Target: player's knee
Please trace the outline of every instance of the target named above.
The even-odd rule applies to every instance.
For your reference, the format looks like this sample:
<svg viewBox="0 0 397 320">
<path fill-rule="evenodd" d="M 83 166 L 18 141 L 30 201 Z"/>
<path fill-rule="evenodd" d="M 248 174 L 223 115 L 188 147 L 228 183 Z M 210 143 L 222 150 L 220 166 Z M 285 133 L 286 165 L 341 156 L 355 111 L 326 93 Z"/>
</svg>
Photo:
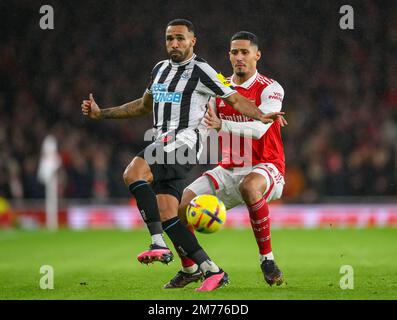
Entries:
<svg viewBox="0 0 397 320">
<path fill-rule="evenodd" d="M 130 166 L 128 166 L 123 173 L 123 179 L 126 186 L 127 184 L 127 186 L 138 180 L 132 173 L 130 169 Z"/>
<path fill-rule="evenodd" d="M 149 182 L 151 182 L 152 178 L 151 175 L 151 171 L 147 172 L 147 170 L 143 170 L 139 168 L 132 162 L 127 167 L 124 171 L 123 174 L 123 178 L 125 185 L 129 186 L 131 184 L 139 180 L 145 180 Z"/>
<path fill-rule="evenodd" d="M 262 187 L 260 183 L 259 185 L 257 179 L 246 176 L 240 184 L 239 187 L 240 192 L 244 200 L 260 198 L 261 197 L 263 192 L 261 187 Z"/>
</svg>

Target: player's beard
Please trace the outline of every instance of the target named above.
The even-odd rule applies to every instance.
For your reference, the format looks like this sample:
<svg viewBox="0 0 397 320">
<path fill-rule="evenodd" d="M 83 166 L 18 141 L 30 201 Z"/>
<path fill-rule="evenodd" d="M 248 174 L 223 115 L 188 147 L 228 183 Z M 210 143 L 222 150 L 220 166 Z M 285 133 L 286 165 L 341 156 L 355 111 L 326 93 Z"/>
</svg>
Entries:
<svg viewBox="0 0 397 320">
<path fill-rule="evenodd" d="M 173 62 L 178 63 L 183 62 L 185 60 L 189 53 L 189 50 L 187 50 L 184 52 L 179 50 L 175 50 L 168 53 L 169 57 Z M 180 53 L 176 55 L 172 55 L 173 51 L 174 52 Z"/>
<path fill-rule="evenodd" d="M 241 70 L 236 69 L 238 70 L 235 71 L 235 74 L 239 77 L 243 77 L 248 73 Z"/>
</svg>

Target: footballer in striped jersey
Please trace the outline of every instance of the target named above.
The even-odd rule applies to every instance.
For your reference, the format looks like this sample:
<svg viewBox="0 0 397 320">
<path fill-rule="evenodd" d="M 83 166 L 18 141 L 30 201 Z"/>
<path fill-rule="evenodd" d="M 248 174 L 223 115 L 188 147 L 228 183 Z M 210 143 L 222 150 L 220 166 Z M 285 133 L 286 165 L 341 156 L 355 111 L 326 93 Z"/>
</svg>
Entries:
<svg viewBox="0 0 397 320">
<path fill-rule="evenodd" d="M 186 256 L 193 260 L 198 267 L 196 271 L 197 277 L 203 275 L 205 279 L 199 291 L 211 291 L 228 282 L 228 275 L 214 263 L 200 246 L 196 238 L 178 218 L 178 208 L 185 185 L 185 179 L 192 166 L 196 161 L 202 145 L 201 135 L 203 130 L 202 121 L 207 111 L 207 103 L 211 97 L 219 97 L 241 113 L 264 123 L 270 123 L 279 117 L 281 113 L 264 114 L 250 101 L 239 94 L 230 86 L 226 84 L 213 68 L 193 52 L 196 41 L 193 24 L 186 19 L 176 19 L 167 24 L 165 42 L 169 59 L 160 62 L 153 68 L 149 85 L 142 98 L 117 107 L 102 109 L 98 107 L 91 93 L 88 101 L 84 100 L 82 106 L 83 114 L 95 119 L 108 119 L 131 118 L 153 112 L 154 128 L 153 143 L 136 155 L 126 169 L 123 176 L 125 184 L 136 199 L 138 208 L 149 230 L 152 242 L 148 249 L 137 256 L 139 262 L 147 264 L 157 261 L 164 263 L 172 261 L 173 255 L 163 239 L 163 231 L 165 231 L 181 256 Z"/>
</svg>

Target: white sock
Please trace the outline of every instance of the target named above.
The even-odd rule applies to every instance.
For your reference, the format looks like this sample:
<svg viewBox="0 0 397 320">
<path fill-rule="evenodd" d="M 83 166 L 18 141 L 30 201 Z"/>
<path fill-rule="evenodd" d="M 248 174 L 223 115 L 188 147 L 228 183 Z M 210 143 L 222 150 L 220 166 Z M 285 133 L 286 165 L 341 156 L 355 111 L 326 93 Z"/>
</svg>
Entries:
<svg viewBox="0 0 397 320">
<path fill-rule="evenodd" d="M 186 273 L 192 273 L 190 274 L 197 272 L 198 270 L 198 265 L 196 264 L 193 265 L 188 267 L 182 267 L 182 271 Z"/>
<path fill-rule="evenodd" d="M 214 262 L 210 260 L 207 260 L 200 264 L 200 269 L 204 274 L 208 271 L 215 272 L 219 272 L 220 269 L 219 268 Z"/>
<path fill-rule="evenodd" d="M 259 254 L 261 255 L 259 255 L 260 261 L 261 264 L 265 259 L 270 260 L 274 260 L 274 257 L 272 252 L 269 253 L 264 255 Z"/>
<path fill-rule="evenodd" d="M 162 234 L 155 234 L 151 236 L 152 244 L 155 244 L 163 247 L 167 247 L 167 245 L 166 245 Z"/>
</svg>

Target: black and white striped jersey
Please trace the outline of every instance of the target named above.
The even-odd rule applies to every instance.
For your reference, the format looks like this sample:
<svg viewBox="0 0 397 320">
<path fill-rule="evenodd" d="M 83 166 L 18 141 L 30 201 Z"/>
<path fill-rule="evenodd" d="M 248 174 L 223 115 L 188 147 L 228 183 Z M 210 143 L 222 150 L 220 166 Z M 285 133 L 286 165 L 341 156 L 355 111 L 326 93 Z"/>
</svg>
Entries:
<svg viewBox="0 0 397 320">
<path fill-rule="evenodd" d="M 225 82 L 223 76 L 219 74 L 204 60 L 193 54 L 192 58 L 181 63 L 176 63 L 169 60 L 165 60 L 158 63 L 154 68 L 152 72 L 150 84 L 146 91 L 153 96 L 153 111 L 155 136 L 155 140 L 167 141 L 168 137 L 174 137 L 173 142 L 167 145 L 167 151 L 173 150 L 182 145 L 187 145 L 191 148 L 197 147 L 201 149 L 200 140 L 203 141 L 203 138 L 207 131 L 202 121 L 207 110 L 207 104 L 211 96 L 217 96 L 222 98 L 226 98 L 236 92 L 229 84 Z"/>
</svg>

